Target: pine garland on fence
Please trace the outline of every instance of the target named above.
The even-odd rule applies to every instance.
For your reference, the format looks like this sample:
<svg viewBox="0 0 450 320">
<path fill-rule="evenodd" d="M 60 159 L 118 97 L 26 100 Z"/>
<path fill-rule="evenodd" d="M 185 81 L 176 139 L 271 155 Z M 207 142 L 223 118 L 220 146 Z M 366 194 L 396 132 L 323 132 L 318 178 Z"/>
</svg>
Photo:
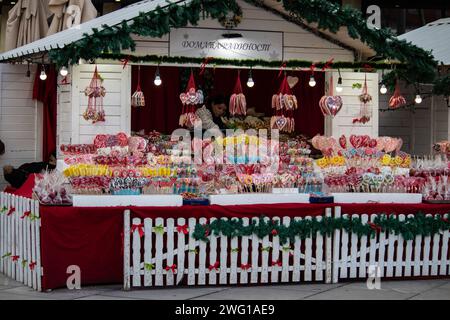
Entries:
<svg viewBox="0 0 450 320">
<path fill-rule="evenodd" d="M 297 221 L 292 219 L 289 226 L 281 225 L 278 220 L 270 220 L 265 221 L 265 217 L 261 216 L 257 222 L 250 220 L 249 225 L 244 227 L 242 218 L 237 219 L 225 220 L 221 219 L 215 220 L 209 224 L 196 224 L 193 236 L 196 240 L 208 242 L 210 234 L 216 236 L 223 235 L 229 237 L 238 237 L 255 235 L 260 239 L 270 235 L 274 236 L 278 236 L 281 244 L 285 244 L 289 240 L 294 243 L 296 236 L 302 239 L 310 237 L 315 238 L 318 231 L 321 235 L 326 235 L 330 236 L 336 230 L 342 230 L 361 236 L 373 237 L 380 232 L 393 233 L 397 235 L 401 235 L 405 240 L 413 240 L 417 235 L 430 236 L 440 232 L 450 230 L 450 221 L 446 218 L 439 215 L 430 216 L 426 216 L 422 213 L 418 213 L 412 217 L 406 217 L 404 221 L 398 220 L 397 216 L 393 215 L 381 214 L 376 216 L 373 222 L 363 223 L 360 217 L 355 218 L 345 217 L 324 217 L 319 221 L 315 216 L 310 220 L 304 219 Z"/>
</svg>

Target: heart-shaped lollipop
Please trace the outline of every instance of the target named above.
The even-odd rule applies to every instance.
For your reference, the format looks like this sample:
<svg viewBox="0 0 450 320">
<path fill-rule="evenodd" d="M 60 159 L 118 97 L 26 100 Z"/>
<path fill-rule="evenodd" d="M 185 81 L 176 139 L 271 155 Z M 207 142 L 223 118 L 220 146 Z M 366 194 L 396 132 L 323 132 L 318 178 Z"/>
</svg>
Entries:
<svg viewBox="0 0 450 320">
<path fill-rule="evenodd" d="M 346 149 L 347 145 L 347 140 L 345 136 L 346 135 L 341 135 L 340 139 L 339 137 L 339 142 L 340 146 L 344 149 Z"/>
<path fill-rule="evenodd" d="M 329 114 L 334 117 L 341 109 L 343 105 L 343 102 L 341 97 L 339 96 L 328 96 L 325 101 L 325 105 L 328 110 L 329 110 Z"/>
<path fill-rule="evenodd" d="M 281 117 L 280 117 L 275 121 L 277 122 L 275 122 L 278 129 L 281 130 L 285 127 L 287 123 L 287 119 L 283 116 Z"/>
</svg>

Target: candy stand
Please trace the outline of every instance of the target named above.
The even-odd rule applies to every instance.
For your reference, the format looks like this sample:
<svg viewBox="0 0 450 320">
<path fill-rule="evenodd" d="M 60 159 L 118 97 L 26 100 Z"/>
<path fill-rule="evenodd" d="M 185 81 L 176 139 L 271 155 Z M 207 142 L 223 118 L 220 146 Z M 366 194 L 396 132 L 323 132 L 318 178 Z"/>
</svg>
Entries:
<svg viewBox="0 0 450 320">
<path fill-rule="evenodd" d="M 450 189 L 448 179 L 450 163 L 443 153 L 421 158 L 402 152 L 402 139 L 378 136 L 378 70 L 398 68 L 405 71 L 418 59 L 433 65 L 432 59 L 418 48 L 396 47 L 403 53 L 373 64 L 354 60 L 354 49 L 344 43 L 303 29 L 301 21 L 289 19 L 274 7 L 257 1 L 185 1 L 181 4 L 168 4 L 163 1 L 143 1 L 90 22 L 87 33 L 72 29 L 29 45 L 45 53 L 45 59 L 69 71 L 69 75 L 59 76 L 56 90 L 58 111 L 57 136 L 58 170 L 36 176 L 32 199 L 1 193 L 0 238 L 1 272 L 38 290 L 49 290 L 66 286 L 68 266 L 77 265 L 82 271 L 82 285 L 122 283 L 125 290 L 144 287 L 316 282 L 334 283 L 343 280 L 375 276 L 404 278 L 430 276 L 449 276 Z M 230 95 L 228 128 L 232 133 L 197 130 L 199 121 L 198 111 L 208 99 L 208 88 L 219 86 Z M 294 18 L 306 15 L 303 6 L 325 16 L 324 7 L 339 11 L 349 27 L 356 13 L 327 2 L 325 6 L 304 0 L 280 3 Z M 30 47 L 2 55 L 2 61 L 30 55 Z M 222 38 L 199 49 L 199 39 L 215 32 Z M 312 41 L 325 48 L 289 50 L 303 41 Z M 371 50 L 381 50 L 379 43 L 368 43 Z M 364 30 L 358 32 L 384 34 L 382 30 Z M 211 74 L 216 78 L 213 86 L 207 80 Z M 59 41 L 64 41 L 64 46 L 51 46 Z M 146 121 L 152 127 L 137 127 Z M 125 15 L 131 23 L 121 23 Z M 443 143 L 438 150 L 448 150 Z"/>
</svg>

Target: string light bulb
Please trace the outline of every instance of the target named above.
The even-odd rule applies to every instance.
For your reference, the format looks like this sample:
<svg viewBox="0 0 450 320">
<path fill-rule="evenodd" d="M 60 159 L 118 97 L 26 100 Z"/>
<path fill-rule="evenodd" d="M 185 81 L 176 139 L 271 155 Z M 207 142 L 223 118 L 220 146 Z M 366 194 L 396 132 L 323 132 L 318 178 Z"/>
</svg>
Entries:
<svg viewBox="0 0 450 320">
<path fill-rule="evenodd" d="M 43 81 L 45 81 L 47 79 L 47 75 L 45 71 L 45 67 L 46 66 L 42 65 L 42 70 L 40 75 L 40 79 Z"/>
<path fill-rule="evenodd" d="M 383 83 L 380 88 L 380 93 L 382 94 L 386 94 L 387 93 L 387 89 L 385 85 Z"/>
<path fill-rule="evenodd" d="M 250 68 L 248 77 L 247 86 L 250 88 L 252 88 L 254 85 L 255 84 L 253 79 L 252 76 L 252 72 Z"/>
<path fill-rule="evenodd" d="M 341 93 L 343 91 L 342 82 L 342 78 L 340 77 L 339 76 L 338 81 L 336 88 L 335 88 L 337 93 Z"/>
<path fill-rule="evenodd" d="M 159 66 L 158 65 L 155 75 L 154 83 L 156 86 L 160 86 L 162 84 L 162 80 L 160 76 Z"/>
<path fill-rule="evenodd" d="M 422 103 L 422 96 L 421 98 L 420 94 L 417 94 L 414 101 L 415 101 L 416 104 L 418 104 Z"/>
<path fill-rule="evenodd" d="M 60 72 L 61 76 L 66 77 L 68 74 L 68 70 L 64 65 L 60 70 Z"/>
<path fill-rule="evenodd" d="M 316 85 L 316 81 L 315 80 L 314 75 L 312 75 L 310 76 L 309 85 L 310 87 L 314 87 Z"/>
</svg>

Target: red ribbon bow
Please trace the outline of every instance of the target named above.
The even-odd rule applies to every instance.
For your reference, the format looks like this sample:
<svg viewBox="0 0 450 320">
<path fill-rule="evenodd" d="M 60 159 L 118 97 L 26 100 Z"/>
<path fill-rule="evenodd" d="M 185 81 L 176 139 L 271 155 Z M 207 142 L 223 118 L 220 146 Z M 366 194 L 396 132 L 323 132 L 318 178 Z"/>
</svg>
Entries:
<svg viewBox="0 0 450 320">
<path fill-rule="evenodd" d="M 312 63 L 310 67 L 310 68 L 312 75 L 314 75 L 314 71 L 316 67 L 315 63 Z"/>
<path fill-rule="evenodd" d="M 61 84 L 64 85 L 69 84 L 67 78 L 69 77 L 66 76 L 62 79 Z"/>
<path fill-rule="evenodd" d="M 241 269 L 243 270 L 247 270 L 251 268 L 252 267 L 251 264 L 241 264 Z"/>
<path fill-rule="evenodd" d="M 206 57 L 201 65 L 201 69 L 199 73 L 199 75 L 203 75 L 205 71 L 206 67 L 209 62 L 213 60 L 213 58 L 211 57 Z"/>
<path fill-rule="evenodd" d="M 322 69 L 322 71 L 324 71 L 329 68 L 331 68 L 331 67 L 333 63 L 334 58 L 332 58 L 326 62 Z"/>
<path fill-rule="evenodd" d="M 274 228 L 271 232 L 271 234 L 275 236 L 276 235 L 278 235 L 278 231 L 275 229 Z"/>
<path fill-rule="evenodd" d="M 272 261 L 272 266 L 273 266 L 277 265 L 281 267 L 282 266 L 282 262 L 279 260 L 275 260 L 277 261 Z"/>
<path fill-rule="evenodd" d="M 280 70 L 278 76 L 279 77 L 280 77 L 283 71 L 286 67 L 286 62 L 283 62 L 283 63 L 280 68 Z"/>
<path fill-rule="evenodd" d="M 171 270 L 174 274 L 177 268 L 176 264 L 171 265 L 173 266 L 166 266 L 165 270 L 168 271 L 170 271 Z"/>
<path fill-rule="evenodd" d="M 24 212 L 23 216 L 20 218 L 23 219 L 26 217 L 29 217 L 31 215 L 31 211 L 28 211 Z"/>
<path fill-rule="evenodd" d="M 208 268 L 210 271 L 214 270 L 218 270 L 218 269 L 220 265 L 219 261 L 215 262 L 212 266 L 211 264 Z"/>
<path fill-rule="evenodd" d="M 210 231 L 206 224 L 201 225 L 205 228 L 205 236 L 209 236 L 210 232 Z"/>
<path fill-rule="evenodd" d="M 373 71 L 373 67 L 368 64 L 364 64 L 363 67 L 365 69 L 369 72 Z"/>
<path fill-rule="evenodd" d="M 15 212 L 15 208 L 13 207 L 11 207 L 8 212 L 7 215 L 8 216 L 9 216 L 13 213 Z"/>
<path fill-rule="evenodd" d="M 20 257 L 16 255 L 14 256 L 12 256 L 12 261 L 14 262 L 18 261 L 18 260 Z"/>
<path fill-rule="evenodd" d="M 144 234 L 143 224 L 134 224 L 131 229 L 131 233 L 134 233 L 136 230 L 137 229 L 139 233 L 139 236 L 142 238 Z"/>
<path fill-rule="evenodd" d="M 126 69 L 124 68 L 128 65 L 130 58 L 130 56 L 127 56 L 129 57 L 120 60 L 123 66 L 123 69 Z"/>
<path fill-rule="evenodd" d="M 36 264 L 36 263 L 37 262 L 33 262 L 29 264 L 29 267 L 32 272 L 35 268 Z"/>
<path fill-rule="evenodd" d="M 188 234 L 188 229 L 187 225 L 179 225 L 181 226 L 177 226 L 177 232 L 179 233 Z"/>
<path fill-rule="evenodd" d="M 374 230 L 378 232 L 381 232 L 382 230 L 383 229 L 379 226 L 371 222 L 369 222 L 368 225 Z"/>
</svg>

